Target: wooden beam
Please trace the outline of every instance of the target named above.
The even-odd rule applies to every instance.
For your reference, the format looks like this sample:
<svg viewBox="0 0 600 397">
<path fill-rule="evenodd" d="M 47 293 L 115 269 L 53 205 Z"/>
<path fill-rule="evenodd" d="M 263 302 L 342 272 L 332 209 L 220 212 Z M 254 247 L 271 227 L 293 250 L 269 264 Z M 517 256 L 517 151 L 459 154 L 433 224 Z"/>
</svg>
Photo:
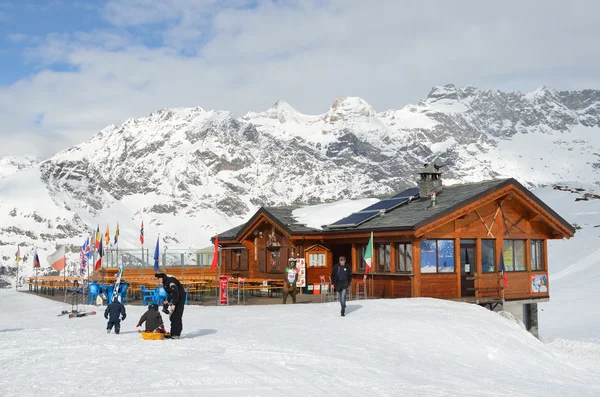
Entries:
<svg viewBox="0 0 600 397">
<path fill-rule="evenodd" d="M 491 227 L 488 227 L 486 223 L 477 210 L 473 211 L 476 213 L 481 221 L 484 225 L 488 232 L 486 236 L 489 235 L 491 235 L 493 239 L 494 237 L 491 231 Z M 493 228 L 493 223 L 492 226 Z"/>
<path fill-rule="evenodd" d="M 527 217 L 523 216 L 522 217 L 518 219 L 516 223 L 514 223 L 510 229 L 505 232 L 505 235 L 509 235 L 512 230 L 514 230 L 521 221 Z M 527 233 L 526 232 L 519 228 L 523 233 Z"/>
</svg>

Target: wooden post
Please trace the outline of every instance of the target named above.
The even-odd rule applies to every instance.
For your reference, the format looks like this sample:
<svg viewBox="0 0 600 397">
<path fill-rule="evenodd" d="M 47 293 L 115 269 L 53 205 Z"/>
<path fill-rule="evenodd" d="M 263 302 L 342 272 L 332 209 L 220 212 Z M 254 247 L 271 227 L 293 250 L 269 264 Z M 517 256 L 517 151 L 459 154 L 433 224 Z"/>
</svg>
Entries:
<svg viewBox="0 0 600 397">
<path fill-rule="evenodd" d="M 461 256 L 460 245 L 460 238 L 454 238 L 454 256 L 455 262 L 454 266 L 456 274 L 457 282 L 456 280 L 457 289 L 457 293 L 456 297 L 461 299 L 462 291 L 461 289 L 462 285 L 461 280 L 462 272 L 460 256 Z"/>
<path fill-rule="evenodd" d="M 479 300 L 481 297 L 479 293 L 479 288 L 481 288 L 481 280 L 478 278 L 483 275 L 482 266 L 482 245 L 481 238 L 476 238 L 475 258 L 473 258 L 475 269 L 474 275 L 476 278 L 474 288 L 475 286 L 475 300 Z"/>
<path fill-rule="evenodd" d="M 412 240 L 412 245 L 411 243 L 413 253 L 412 257 L 414 262 L 412 263 L 414 276 L 413 279 L 413 286 L 412 290 L 413 294 L 413 297 L 421 297 L 421 281 L 420 258 L 420 240 Z"/>
</svg>

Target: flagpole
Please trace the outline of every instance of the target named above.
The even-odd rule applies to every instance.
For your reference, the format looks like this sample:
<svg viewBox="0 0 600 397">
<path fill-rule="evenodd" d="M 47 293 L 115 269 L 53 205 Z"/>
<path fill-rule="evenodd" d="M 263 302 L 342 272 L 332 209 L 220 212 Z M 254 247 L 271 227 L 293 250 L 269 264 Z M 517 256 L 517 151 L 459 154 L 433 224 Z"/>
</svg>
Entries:
<svg viewBox="0 0 600 397">
<path fill-rule="evenodd" d="M 38 268 L 35 263 L 36 257 L 36 253 L 34 250 L 34 266 L 36 271 L 35 278 L 35 285 L 36 293 L 40 292 L 39 291 L 38 286 Z"/>
</svg>

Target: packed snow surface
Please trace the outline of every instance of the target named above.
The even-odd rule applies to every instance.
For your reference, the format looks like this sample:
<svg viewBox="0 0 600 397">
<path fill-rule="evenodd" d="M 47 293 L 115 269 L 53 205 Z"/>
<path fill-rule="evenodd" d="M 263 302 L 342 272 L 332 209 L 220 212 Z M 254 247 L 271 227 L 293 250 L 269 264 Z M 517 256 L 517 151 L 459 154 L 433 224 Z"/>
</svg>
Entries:
<svg viewBox="0 0 600 397">
<path fill-rule="evenodd" d="M 597 375 L 597 357 L 581 357 L 599 353 L 596 343 L 579 350 L 573 341 L 555 347 L 544 344 L 522 329 L 520 325 L 476 305 L 431 299 L 365 300 L 348 302 L 347 317 L 340 317 L 338 303 L 255 306 L 206 307 L 187 306 L 184 313 L 184 331 L 180 340 L 146 341 L 136 332 L 135 325 L 145 308 L 127 305 L 128 316 L 122 325 L 122 335 L 106 334 L 102 308 L 97 316 L 71 319 L 56 315 L 71 306 L 12 290 L 1 290 L 0 305 L 3 309 L 0 330 L 0 374 L 0 395 L 5 397 L 38 395 L 67 396 L 107 395 L 118 396 L 426 396 L 600 396 L 600 379 Z"/>
</svg>

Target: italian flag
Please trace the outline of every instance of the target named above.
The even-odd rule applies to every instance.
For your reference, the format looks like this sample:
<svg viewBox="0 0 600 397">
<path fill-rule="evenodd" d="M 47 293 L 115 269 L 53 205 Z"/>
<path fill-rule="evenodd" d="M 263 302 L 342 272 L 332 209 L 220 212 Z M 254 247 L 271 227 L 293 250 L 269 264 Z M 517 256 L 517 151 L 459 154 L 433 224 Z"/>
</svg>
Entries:
<svg viewBox="0 0 600 397">
<path fill-rule="evenodd" d="M 366 248 L 364 256 L 364 260 L 366 264 L 366 273 L 369 273 L 371 269 L 372 265 L 373 251 L 373 232 L 371 232 L 371 236 L 368 244 Z"/>
</svg>

